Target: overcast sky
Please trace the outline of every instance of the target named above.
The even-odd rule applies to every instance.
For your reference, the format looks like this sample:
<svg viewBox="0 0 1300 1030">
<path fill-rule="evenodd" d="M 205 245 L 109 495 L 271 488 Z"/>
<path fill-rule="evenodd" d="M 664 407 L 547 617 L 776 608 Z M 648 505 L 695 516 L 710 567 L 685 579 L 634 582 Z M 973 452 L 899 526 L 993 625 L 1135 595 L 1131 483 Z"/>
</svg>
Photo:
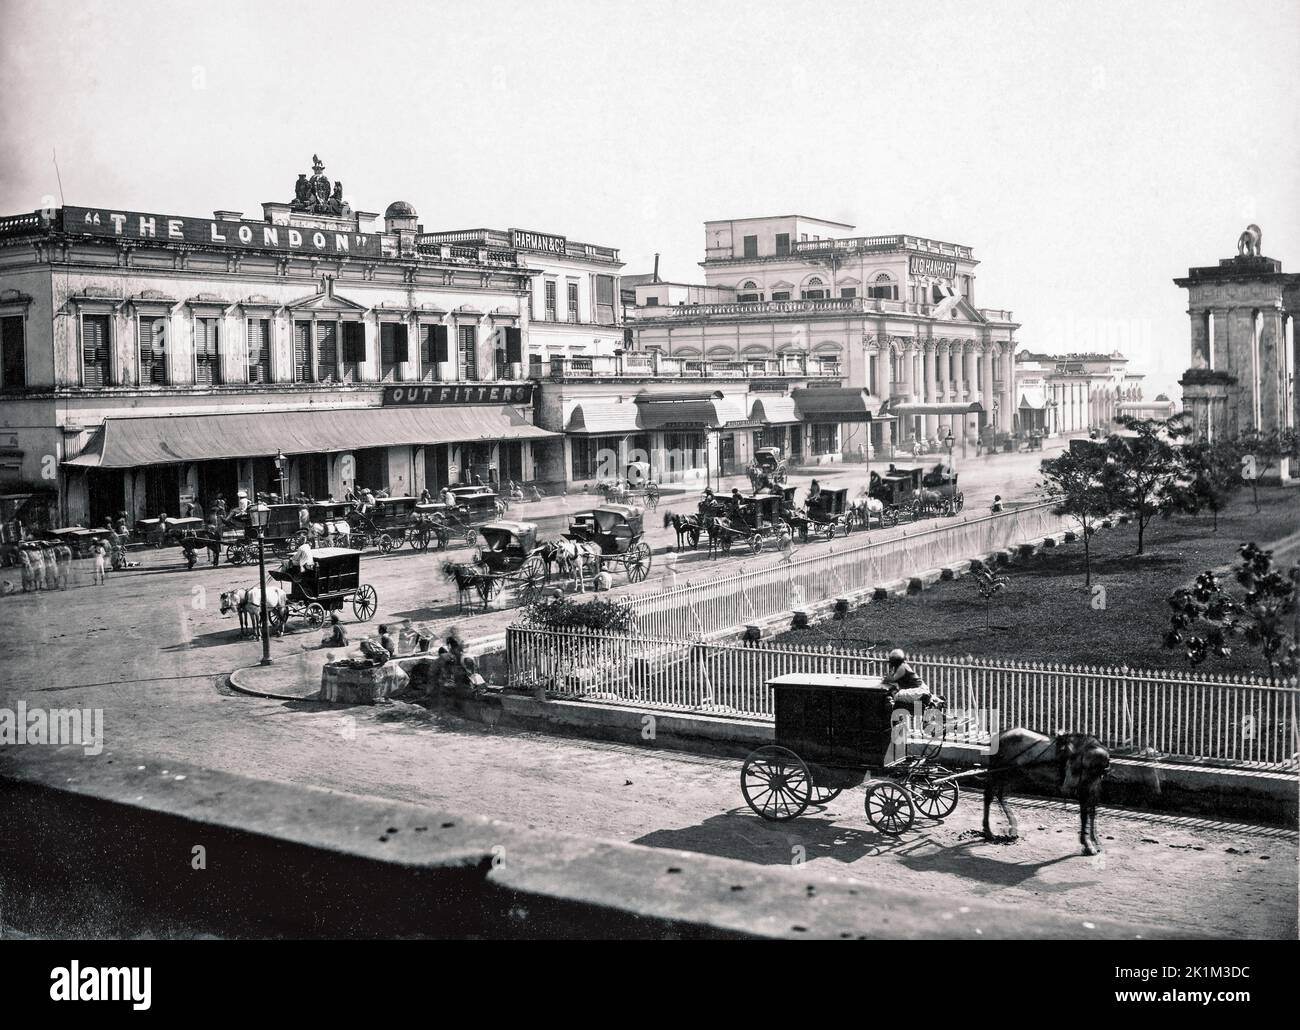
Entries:
<svg viewBox="0 0 1300 1030">
<path fill-rule="evenodd" d="M 1189 361 L 1185 296 L 1170 279 L 1231 254 L 1246 223 L 1262 226 L 1265 253 L 1300 271 L 1300 4 L 1293 0 L 1169 3 L 815 3 L 519 2 L 179 2 L 42 3 L 0 0 L 0 214 L 33 210 L 61 196 L 70 204 L 203 216 L 224 208 L 259 217 L 262 201 L 291 199 L 294 181 L 318 152 L 355 208 L 381 212 L 395 198 L 414 202 L 426 229 L 517 226 L 621 248 L 628 273 L 646 271 L 659 250 L 665 277 L 699 281 L 704 219 L 798 213 L 853 223 L 863 235 L 907 233 L 971 245 L 978 260 L 977 303 L 1014 311 L 1021 345 L 1056 352 L 1120 348 L 1151 376 L 1147 397 L 1172 386 Z"/>
</svg>

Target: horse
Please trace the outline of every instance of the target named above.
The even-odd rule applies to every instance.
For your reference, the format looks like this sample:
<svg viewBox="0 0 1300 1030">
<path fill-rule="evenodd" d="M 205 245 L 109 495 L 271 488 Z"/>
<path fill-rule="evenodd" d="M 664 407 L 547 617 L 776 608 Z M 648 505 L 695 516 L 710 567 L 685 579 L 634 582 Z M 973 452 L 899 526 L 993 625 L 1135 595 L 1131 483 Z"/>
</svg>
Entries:
<svg viewBox="0 0 1300 1030">
<path fill-rule="evenodd" d="M 455 582 L 457 589 L 458 609 L 464 611 L 466 597 L 477 592 L 486 611 L 491 596 L 492 580 L 474 564 L 460 564 L 444 560 L 441 569 L 445 576 Z"/>
<path fill-rule="evenodd" d="M 990 806 L 995 797 L 1010 827 L 1010 839 L 1018 838 L 1018 821 L 1005 802 L 1004 796 L 1008 783 L 1050 789 L 1063 796 L 1076 798 L 1080 806 L 1080 841 L 1085 855 L 1094 855 L 1102 850 L 1096 834 L 1096 810 L 1102 782 L 1108 771 L 1110 760 L 1109 752 L 1095 736 L 1077 733 L 1058 733 L 1051 738 L 1020 727 L 999 732 L 992 743 L 984 795 L 983 833 L 987 840 L 992 838 L 989 826 Z"/>
<path fill-rule="evenodd" d="M 701 518 L 704 530 L 708 540 L 708 556 L 711 560 L 716 553 L 729 554 L 731 546 L 732 539 L 737 531 L 732 525 L 728 518 L 709 515 Z"/>
<path fill-rule="evenodd" d="M 593 577 L 600 572 L 602 550 L 596 543 L 561 538 L 551 541 L 560 569 L 572 576 L 574 590 L 580 593 L 585 592 L 585 582 L 588 569 Z"/>
<path fill-rule="evenodd" d="M 682 547 L 685 540 L 689 540 L 692 551 L 698 547 L 702 527 L 697 516 L 691 515 L 679 515 L 670 511 L 665 511 L 663 524 L 665 528 L 673 527 L 678 539 L 676 545 L 679 551 Z"/>
<path fill-rule="evenodd" d="M 871 519 L 874 516 L 879 524 L 882 520 L 884 507 L 883 502 L 876 498 L 870 496 L 865 490 L 850 501 L 850 517 L 865 528 L 869 528 Z"/>
<path fill-rule="evenodd" d="M 260 632 L 261 609 L 263 602 L 261 587 L 240 588 L 222 593 L 220 611 L 223 616 L 237 611 L 239 617 L 241 637 L 257 636 Z M 281 635 L 289 617 L 288 596 L 280 587 L 268 586 L 266 592 L 266 600 L 268 604 L 268 618 L 271 628 L 277 635 Z M 276 614 L 276 618 L 269 617 L 273 610 Z"/>
</svg>

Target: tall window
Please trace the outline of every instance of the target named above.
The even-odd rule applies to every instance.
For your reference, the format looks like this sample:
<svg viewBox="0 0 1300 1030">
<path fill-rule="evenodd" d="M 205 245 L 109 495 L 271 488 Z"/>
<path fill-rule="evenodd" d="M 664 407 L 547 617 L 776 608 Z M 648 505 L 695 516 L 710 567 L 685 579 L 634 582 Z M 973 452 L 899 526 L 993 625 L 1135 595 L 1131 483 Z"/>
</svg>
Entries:
<svg viewBox="0 0 1300 1030">
<path fill-rule="evenodd" d="M 407 351 L 407 327 L 400 323 L 382 323 L 380 329 L 381 366 L 380 371 L 382 381 L 392 381 L 396 379 L 399 364 L 408 360 Z"/>
<path fill-rule="evenodd" d="M 199 385 L 213 385 L 222 383 L 220 360 L 220 330 L 219 319 L 214 317 L 202 317 L 194 319 L 195 360 L 195 383 Z"/>
<path fill-rule="evenodd" d="M 458 367 L 459 379 L 463 381 L 478 379 L 476 358 L 477 342 L 477 330 L 475 326 L 458 326 Z"/>
<path fill-rule="evenodd" d="M 811 429 L 811 454 L 816 455 L 822 455 L 832 453 L 838 450 L 838 434 L 839 426 L 833 423 L 828 424 L 812 424 Z"/>
<path fill-rule="evenodd" d="M 448 331 L 446 325 L 435 324 L 421 326 L 421 366 L 422 380 L 433 381 L 439 378 L 437 366 L 448 362 Z"/>
<path fill-rule="evenodd" d="M 840 293 L 841 298 L 849 299 L 856 298 L 857 294 L 857 287 L 842 287 Z"/>
<path fill-rule="evenodd" d="M 595 279 L 596 299 L 596 322 L 602 325 L 611 325 L 615 323 L 615 300 L 614 277 L 609 275 L 597 275 Z"/>
<path fill-rule="evenodd" d="M 741 284 L 738 290 L 737 297 L 737 301 L 742 303 L 747 302 L 756 302 L 762 299 L 757 283 L 755 281 L 749 280 Z"/>
<path fill-rule="evenodd" d="M 743 256 L 746 258 L 756 258 L 758 255 L 758 237 L 755 235 L 748 235 L 743 237 Z"/>
<path fill-rule="evenodd" d="M 789 301 L 791 297 L 790 291 L 774 291 L 771 296 L 772 301 Z"/>
<path fill-rule="evenodd" d="M 166 342 L 167 320 L 162 317 L 140 316 L 137 322 L 139 364 L 138 384 L 143 386 L 150 385 L 165 385 L 167 381 L 166 364 Z"/>
<path fill-rule="evenodd" d="M 540 379 L 543 374 L 543 364 L 542 355 L 537 352 L 530 352 L 528 356 L 528 364 L 529 362 L 528 374 L 529 378 L 533 378 Z"/>
<path fill-rule="evenodd" d="M 0 387 L 11 389 L 22 388 L 25 384 L 25 351 L 23 318 L 19 316 L 0 318 Z"/>
<path fill-rule="evenodd" d="M 557 305 L 556 301 L 557 289 L 555 281 L 547 281 L 545 284 L 545 320 L 550 321 L 557 321 L 557 316 L 556 311 Z"/>
<path fill-rule="evenodd" d="M 270 361 L 271 339 L 271 323 L 269 319 L 249 319 L 247 323 L 248 383 L 267 383 L 271 381 Z"/>
<path fill-rule="evenodd" d="M 567 295 L 568 321 L 572 323 L 579 323 L 579 290 L 578 283 L 574 282 L 567 282 Z"/>
<path fill-rule="evenodd" d="M 779 256 L 788 255 L 790 252 L 790 234 L 786 233 L 778 233 L 775 237 L 775 253 Z"/>
<path fill-rule="evenodd" d="M 82 383 L 86 386 L 105 386 L 109 379 L 109 366 L 108 351 L 110 339 L 109 315 L 87 315 L 82 317 L 82 358 L 83 368 Z"/>
<path fill-rule="evenodd" d="M 571 479 L 590 479 L 602 473 L 608 474 L 608 469 L 617 467 L 621 438 L 616 436 L 604 437 L 572 437 L 570 441 L 571 447 Z"/>
<path fill-rule="evenodd" d="M 822 280 L 815 276 L 810 278 L 801 293 L 802 299 L 811 300 L 824 299 L 828 296 L 828 292 Z"/>
<path fill-rule="evenodd" d="M 359 322 L 342 322 L 342 332 L 343 382 L 357 382 L 363 380 L 363 370 L 362 365 L 366 360 L 365 332 L 364 325 Z"/>
<path fill-rule="evenodd" d="M 867 288 L 867 297 L 875 299 L 898 300 L 898 288 L 897 284 L 888 273 L 879 273 Z"/>
<path fill-rule="evenodd" d="M 319 322 L 317 326 L 316 355 L 316 371 L 315 382 L 338 382 L 338 322 Z"/>
<path fill-rule="evenodd" d="M 311 382 L 311 357 L 310 352 L 311 322 L 297 321 L 294 325 L 294 382 Z"/>
</svg>

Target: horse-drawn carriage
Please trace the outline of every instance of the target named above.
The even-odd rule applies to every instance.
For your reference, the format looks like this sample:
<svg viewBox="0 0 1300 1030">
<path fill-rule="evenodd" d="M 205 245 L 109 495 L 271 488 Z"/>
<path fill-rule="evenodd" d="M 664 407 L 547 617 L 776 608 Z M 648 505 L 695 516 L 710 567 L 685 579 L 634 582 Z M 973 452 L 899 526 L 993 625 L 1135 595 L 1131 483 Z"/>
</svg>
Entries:
<svg viewBox="0 0 1300 1030">
<path fill-rule="evenodd" d="M 416 497 L 400 496 L 377 499 L 367 512 L 356 508 L 349 518 L 354 544 L 361 547 L 377 546 L 382 553 L 387 554 L 408 542 L 413 548 L 427 549 L 430 541 L 439 535 L 435 522 Z"/>
<path fill-rule="evenodd" d="M 599 548 L 598 571 L 603 571 L 608 566 L 620 566 L 626 573 L 630 582 L 639 582 L 647 578 L 652 562 L 651 546 L 644 540 L 643 514 L 639 508 L 615 504 L 606 504 L 590 510 L 576 513 L 571 520 L 565 538 L 583 544 L 592 544 Z"/>
<path fill-rule="evenodd" d="M 661 492 L 658 484 L 654 481 L 651 465 L 646 462 L 632 462 L 627 465 L 625 478 L 613 481 L 605 480 L 597 483 L 597 489 L 607 502 L 615 504 L 636 504 L 653 510 L 657 507 Z"/>
<path fill-rule="evenodd" d="M 291 566 L 269 572 L 273 579 L 288 585 L 287 603 L 288 617 L 297 616 L 305 618 L 312 627 L 320 627 L 324 622 L 328 612 L 341 610 L 345 602 L 350 601 L 356 618 L 364 622 L 372 618 L 377 609 L 377 594 L 372 586 L 360 582 L 360 551 L 346 548 L 323 548 L 313 552 L 314 566 L 303 571 Z M 276 624 L 282 617 L 275 608 L 270 608 L 267 616 Z M 284 627 L 278 624 L 273 627 L 278 631 Z"/>
<path fill-rule="evenodd" d="M 751 484 L 751 489 L 756 491 L 764 478 L 773 485 L 783 485 L 788 479 L 787 466 L 780 448 L 772 447 L 765 447 L 755 449 L 752 463 L 747 470 Z"/>
<path fill-rule="evenodd" d="M 181 539 L 189 533 L 202 531 L 203 520 L 193 517 L 178 518 L 170 517 L 164 520 L 160 518 L 139 519 L 136 523 L 136 531 L 146 543 L 150 543 L 157 548 L 180 543 Z"/>
<path fill-rule="evenodd" d="M 923 494 L 921 500 L 922 507 L 926 514 L 931 513 L 952 516 L 960 512 L 964 506 L 964 494 L 958 488 L 958 474 L 952 466 L 944 463 L 939 463 L 931 470 L 923 474 L 922 479 Z"/>
<path fill-rule="evenodd" d="M 898 836 L 912 826 L 918 811 L 930 819 L 945 819 L 958 805 L 959 789 L 953 774 L 934 763 L 943 735 L 930 732 L 920 754 L 907 756 L 909 729 L 906 705 L 899 704 L 880 678 L 819 674 L 787 674 L 767 681 L 775 700 L 775 741 L 750 753 L 741 770 L 741 791 L 749 807 L 764 820 L 785 821 L 798 817 L 811 805 L 825 805 L 845 789 L 866 783 L 865 814 L 873 826 L 882 833 Z M 942 714 L 942 701 L 933 705 Z"/>
<path fill-rule="evenodd" d="M 783 491 L 785 516 L 793 533 L 797 533 L 801 542 L 806 543 L 810 535 L 819 536 L 827 540 L 833 539 L 836 534 L 847 535 L 853 530 L 848 488 L 820 491 L 818 495 L 806 499 L 802 509 L 796 506 L 796 487 L 786 487 Z"/>
<path fill-rule="evenodd" d="M 922 489 L 923 470 L 919 468 L 897 468 L 891 465 L 885 473 L 871 472 L 868 490 L 869 496 L 882 504 L 882 523 L 891 527 L 903 518 L 914 519 L 918 517 L 917 508 L 918 495 Z"/>
<path fill-rule="evenodd" d="M 481 566 L 488 585 L 485 602 L 503 591 L 507 583 L 515 584 L 525 600 L 547 582 L 547 566 L 537 542 L 537 526 L 532 522 L 498 521 L 483 525 L 479 530 L 482 542 L 475 552 L 475 564 Z"/>
</svg>

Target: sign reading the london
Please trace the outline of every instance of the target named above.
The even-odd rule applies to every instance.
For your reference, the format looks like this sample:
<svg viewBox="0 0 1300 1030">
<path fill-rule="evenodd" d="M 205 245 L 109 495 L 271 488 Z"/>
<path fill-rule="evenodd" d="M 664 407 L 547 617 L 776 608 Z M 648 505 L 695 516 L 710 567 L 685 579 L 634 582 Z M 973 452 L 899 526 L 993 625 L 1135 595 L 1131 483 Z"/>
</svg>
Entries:
<svg viewBox="0 0 1300 1030">
<path fill-rule="evenodd" d="M 909 268 L 912 274 L 952 279 L 956 277 L 956 262 L 913 254 L 910 258 Z"/>
<path fill-rule="evenodd" d="M 560 255 L 566 254 L 567 241 L 565 237 L 514 229 L 510 229 L 511 245 L 513 249 Z"/>
<path fill-rule="evenodd" d="M 532 402 L 533 383 L 515 383 L 511 384 L 475 385 L 469 384 L 414 384 L 403 386 L 389 386 L 384 388 L 383 401 L 384 406 L 415 405 L 455 405 L 504 403 L 526 405 Z"/>
<path fill-rule="evenodd" d="M 381 256 L 381 237 L 376 235 L 248 221 L 229 221 L 65 206 L 63 210 L 63 229 L 70 234 L 112 238 L 147 243 L 184 243 L 231 248 L 339 255 Z"/>
</svg>

